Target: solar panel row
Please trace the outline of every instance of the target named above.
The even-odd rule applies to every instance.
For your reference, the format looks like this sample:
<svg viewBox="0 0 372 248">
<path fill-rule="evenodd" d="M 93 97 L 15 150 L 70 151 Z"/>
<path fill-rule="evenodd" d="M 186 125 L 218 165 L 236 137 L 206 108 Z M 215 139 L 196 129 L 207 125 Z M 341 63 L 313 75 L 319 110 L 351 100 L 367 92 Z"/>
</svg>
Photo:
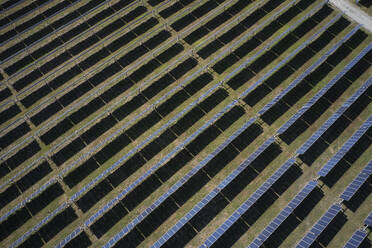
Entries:
<svg viewBox="0 0 372 248">
<path fill-rule="evenodd" d="M 311 72 L 322 63 L 339 47 L 346 41 L 355 33 L 360 29 L 360 26 L 357 26 L 338 42 L 318 60 L 301 75 L 297 78 L 284 90 L 272 101 L 268 104 L 261 110 L 263 114 L 267 108 L 268 110 L 272 105 L 276 103 L 288 92 L 293 88 L 301 81 Z M 298 111 L 284 124 L 280 127 L 277 133 L 282 134 L 313 105 L 334 85 L 343 74 L 341 73 L 335 77 L 325 86 Z"/>
<path fill-rule="evenodd" d="M 244 44 L 248 44 L 246 43 L 240 44 L 242 43 L 240 43 L 238 48 L 231 51 L 231 53 L 227 56 L 220 60 L 215 64 L 212 67 L 213 70 L 220 74 L 224 72 L 228 67 L 230 67 L 237 62 L 248 53 L 251 51 L 261 43 L 261 40 L 254 45 L 253 44 L 251 48 L 244 47 Z M 274 32 L 275 28 L 271 31 L 269 32 L 265 30 L 268 26 L 271 29 L 270 23 L 269 25 L 265 27 L 257 34 L 254 36 L 259 35 L 261 31 L 264 35 L 261 38 L 262 42 L 263 42 L 271 36 Z M 280 9 L 281 10 L 276 13 L 281 14 L 289 8 L 294 4 L 294 0 L 284 7 Z M 272 1 L 271 3 L 275 6 L 280 4 L 280 1 Z M 267 52 L 262 50 L 261 51 L 258 55 L 257 55 L 253 57 L 250 61 L 253 61 L 259 54 L 260 56 L 262 52 Z M 245 42 L 250 42 L 250 39 L 247 40 L 249 41 L 245 40 Z M 239 53 L 240 56 L 238 56 L 234 53 Z M 293 25 L 288 29 L 292 29 L 294 25 Z M 252 38 L 256 40 L 257 42 L 257 38 Z M 247 43 L 250 45 L 248 46 L 251 46 L 251 44 Z M 239 42 L 235 42 L 235 44 L 237 43 Z M 240 51 L 240 53 L 238 52 L 236 51 Z M 278 28 L 280 27 L 275 27 Z M 246 50 L 244 51 L 241 50 Z"/>
<path fill-rule="evenodd" d="M 326 24 L 322 26 L 319 30 L 310 37 L 297 48 L 288 55 L 278 63 L 263 77 L 258 80 L 244 91 L 244 92 L 240 94 L 239 98 L 242 98 L 246 96 L 254 89 L 259 85 L 263 83 L 269 76 L 280 68 L 292 58 L 300 51 L 316 38 L 323 32 L 339 19 L 342 15 L 338 15 L 333 18 Z M 312 9 L 312 11 L 307 14 L 305 18 L 298 20 L 298 25 L 306 19 L 312 16 L 316 11 L 317 10 L 323 6 L 323 3 Z M 260 115 L 264 114 L 264 112 L 260 111 L 257 113 Z M 284 31 L 283 36 L 286 34 Z"/>
<path fill-rule="evenodd" d="M 298 248 L 303 247 L 301 248 L 309 247 L 311 246 L 327 227 L 342 210 L 342 208 L 340 204 L 336 203 L 331 206 L 327 211 L 315 224 L 311 229 L 305 236 L 297 245 Z"/>
<path fill-rule="evenodd" d="M 26 0 L 9 0 L 5 2 L 0 5 L 0 10 L 1 8 L 0 13 L 3 14 L 5 12 L 10 10 L 23 3 Z"/>
<path fill-rule="evenodd" d="M 354 134 L 349 138 L 334 156 L 319 170 L 317 174 L 321 177 L 326 177 L 327 175 L 334 167 L 354 145 L 362 136 L 372 125 L 372 116 L 370 116 Z"/>
<path fill-rule="evenodd" d="M 37 134 L 44 132 L 42 131 L 48 129 L 50 125 L 54 123 L 58 120 L 59 120 L 64 116 L 70 112 L 74 107 L 73 107 L 68 111 L 63 114 L 64 115 L 59 116 L 56 120 L 51 122 L 47 125 L 45 125 L 42 129 L 38 130 Z M 114 80 L 111 81 L 114 81 L 115 79 L 120 77 L 124 75 L 126 73 L 124 72 L 117 77 L 116 76 Z M 189 28 L 182 33 L 181 34 L 187 33 L 190 28 Z M 99 118 L 99 116 L 98 116 L 93 120 L 89 122 L 91 123 L 95 120 Z M 97 92 L 97 91 L 91 94 L 90 95 L 90 96 L 94 96 Z M 86 128 L 85 125 L 83 128 L 82 126 L 79 130 Z M 138 63 L 137 64 L 131 67 L 131 68 L 136 67 Z M 23 139 L 25 140 L 21 143 L 25 142 L 29 139 Z M 177 39 L 175 38 L 171 41 L 175 41 Z M 166 43 L 169 44 L 170 42 Z M 37 107 L 40 108 L 41 106 Z M 143 87 L 143 86 L 144 85 L 140 86 Z M 102 116 L 102 115 L 103 114 L 99 115 Z M 87 126 L 89 124 L 88 122 Z M 75 103 L 74 106 L 76 105 Z M 106 110 L 105 112 L 107 112 Z"/>
<path fill-rule="evenodd" d="M 364 224 L 369 227 L 372 227 L 372 212 L 371 212 L 364 221 Z"/>
<path fill-rule="evenodd" d="M 18 100 L 29 94 L 34 90 L 31 89 L 37 86 L 41 84 L 45 84 L 45 82 L 53 83 L 56 78 L 56 74 L 57 74 L 66 70 L 64 69 L 70 65 L 75 65 L 77 61 L 90 51 L 94 50 L 95 48 L 100 47 L 99 43 L 85 50 L 85 52 L 81 54 L 63 66 L 53 73 L 53 75 L 49 75 L 43 78 L 22 90 L 19 94 L 17 94 Z M 76 79 L 67 87 L 59 91 L 58 91 L 57 95 L 63 95 L 63 92 L 67 91 L 74 88 L 78 84 L 82 81 L 86 80 L 86 77 L 90 78 L 97 71 L 92 71 L 94 72 L 84 73 L 87 74 Z M 42 102 L 33 108 L 32 108 L 27 111 L 27 115 L 31 116 L 36 113 L 41 109 L 42 109 L 48 104 L 55 100 L 55 96 L 51 97 L 43 98 Z M 146 16 L 146 14 L 140 18 L 136 20 L 125 28 L 116 32 L 117 33 L 123 33 L 124 31 L 128 32 L 134 25 L 141 22 Z M 114 61 L 116 59 L 111 59 L 106 61 L 96 69 L 98 70 L 103 68 Z M 13 125 L 16 122 L 23 118 L 21 118 L 5 126 L 7 127 L 1 129 L 1 131 L 5 130 L 9 126 Z M 63 73 L 57 77 L 58 81 L 66 80 L 62 76 L 66 75 Z M 2 104 L 1 107 L 2 108 L 6 105 L 13 102 L 11 98 L 10 100 Z M 64 73 L 74 74 L 73 70 L 69 70 Z M 150 35 L 155 33 L 160 30 L 158 29 L 149 34 Z M 117 56 L 124 53 L 125 51 L 120 52 Z M 146 37 L 141 37 L 144 39 L 148 38 L 148 36 L 144 36 Z M 135 46 L 137 44 L 133 44 L 129 47 Z M 74 104 L 73 107 L 77 107 L 77 104 Z M 61 86 L 59 84 L 57 88 Z M 95 93 L 99 90 L 98 88 Z M 50 54 L 47 55 L 50 57 Z M 105 40 L 108 38 L 107 36 Z M 47 81 L 50 80 L 51 82 Z M 60 82 L 57 83 L 60 84 Z"/>
<path fill-rule="evenodd" d="M 28 5 L 17 11 L 7 16 L 0 19 L 1 27 L 1 29 L 3 29 L 13 24 L 14 23 L 27 15 L 32 12 L 37 11 L 44 6 L 52 2 L 54 0 L 49 0 L 44 2 L 42 1 L 35 2 L 37 3 L 30 6 Z"/>
<path fill-rule="evenodd" d="M 367 90 L 370 86 L 372 82 L 372 79 L 369 79 L 362 87 L 358 89 L 358 91 L 345 102 L 336 112 L 302 145 L 297 151 L 298 154 L 303 154 L 315 143 L 342 114 L 357 100 L 359 96 Z M 358 62 L 360 58 L 364 56 L 366 53 L 372 49 L 372 44 L 367 47 L 359 54 L 344 68 L 342 72 L 337 75 L 330 83 L 337 81 L 340 78 L 353 66 Z"/>
<path fill-rule="evenodd" d="M 331 20 L 331 22 L 332 22 L 332 21 Z M 115 242 L 116 242 L 116 241 L 115 240 Z"/>
<path fill-rule="evenodd" d="M 37 224 L 30 229 L 19 238 L 13 243 L 8 247 L 13 248 L 14 248 L 21 244 L 23 241 L 27 239 L 30 235 L 38 230 L 44 225 L 47 223 L 54 217 L 60 213 L 68 207 L 68 203 L 66 202 L 65 202 L 57 208 L 51 213 L 44 218 Z"/>
<path fill-rule="evenodd" d="M 120 200 L 118 196 L 122 197 L 125 195 L 121 194 L 120 194 L 112 200 L 97 212 L 88 219 L 90 220 L 85 221 L 85 223 L 77 228 L 68 236 L 60 243 L 61 247 L 66 244 L 70 241 L 75 238 L 80 234 L 86 234 L 84 233 L 86 232 L 82 233 L 83 229 L 84 228 L 92 223 L 100 216 L 111 208 L 115 203 L 116 202 Z M 44 219 L 26 233 L 25 234 L 25 238 L 24 235 L 14 243 L 13 242 L 13 246 L 16 245 L 21 244 L 19 243 L 23 241 L 22 240 L 20 241 L 21 238 L 25 239 L 30 236 L 33 232 L 37 231 L 41 226 L 40 225 L 43 221 L 43 225 L 45 228 L 45 224 L 48 223 L 48 218 L 51 219 L 55 216 L 61 212 L 65 210 L 72 201 L 71 202 L 72 196 L 70 200 L 70 201 L 66 203 L 67 205 L 65 205 L 61 210 L 62 205 Z M 137 185 L 142 182 L 139 179 L 144 179 L 151 175 L 157 167 L 158 168 L 163 165 L 163 164 L 159 162 L 149 170 L 146 173 L 142 174 L 140 178 L 134 182 L 131 186 L 133 185 L 132 189 L 129 187 L 125 190 L 127 190 L 125 194 L 127 193 L 137 186 Z M 187 220 L 183 218 L 172 229 L 168 231 L 166 235 L 164 235 L 164 238 L 168 239 L 171 237 L 168 235 L 174 235 L 181 227 L 181 226 L 186 224 L 189 219 L 189 217 Z M 181 149 L 183 147 L 179 146 L 178 145 L 176 149 L 175 149 L 165 157 L 161 160 L 165 162 L 167 161 L 177 152 L 178 152 L 177 148 Z M 195 206 L 195 211 L 191 211 L 187 214 L 191 217 L 196 214 L 199 210 L 207 204 L 205 201 L 200 203 L 203 204 L 198 208 L 197 209 L 198 205 Z M 209 202 L 214 198 L 218 192 L 219 188 L 215 188 L 217 189 L 213 191 L 206 197 L 206 201 Z M 225 182 L 225 180 L 220 184 L 222 188 L 227 187 L 225 186 L 229 184 L 233 178 L 226 178 L 229 182 Z M 118 239 L 114 240 L 116 236 L 110 240 L 108 244 L 107 242 L 108 247 L 111 247 Z M 236 105 L 239 103 L 238 100 L 235 100 L 226 107 L 231 107 Z M 93 180 L 91 186 L 96 183 L 103 177 L 99 178 L 99 175 L 98 177 Z M 144 213 L 145 215 L 149 211 L 151 211 L 155 209 L 150 207 Z M 193 140 L 190 136 L 185 139 L 189 141 L 187 142 L 191 142 Z M 124 158 L 124 160 L 132 155 L 133 154 L 127 154 L 128 156 Z M 71 167 L 66 169 L 64 170 L 67 174 L 68 171 Z M 235 71 L 231 73 L 230 72 L 229 76 L 236 73 L 236 71 Z M 83 194 L 85 193 L 83 191 L 75 200 Z M 124 228 L 118 235 L 122 232 L 122 235 L 126 235 L 123 232 Z M 150 140 L 146 139 L 146 140 L 142 142 L 150 142 Z M 107 174 L 110 172 L 106 170 L 103 172 Z M 113 170 L 114 169 L 111 165 L 109 170 Z M 217 85 L 220 86 L 224 82 L 221 82 Z M 178 119 L 182 115 L 177 115 Z M 187 112 L 182 112 L 182 114 L 185 114 Z M 214 123 L 213 122 L 208 124 L 210 125 Z M 208 126 L 202 125 L 206 128 Z M 154 134 L 160 134 L 156 132 L 155 132 Z M 160 128 L 158 131 L 160 130 L 164 130 Z M 123 160 L 119 161 L 123 163 Z M 52 180 L 56 180 L 53 177 Z M 358 27 L 354 30 L 358 29 Z M 216 59 L 214 59 L 215 63 Z M 186 140 L 183 144 L 185 144 Z M 255 121 L 255 118 L 254 120 L 251 121 Z M 197 132 L 193 133 L 196 134 Z M 171 187 L 170 192 L 172 189 Z M 291 210 L 286 209 L 289 211 Z M 234 175 L 237 176 L 237 174 Z M 94 181 L 96 179 L 98 180 Z M 282 211 L 285 212 L 285 210 Z M 293 161 L 294 163 L 294 158 Z M 263 184 L 262 187 L 264 186 Z M 282 221 L 281 224 L 283 223 Z"/>
<path fill-rule="evenodd" d="M 110 247 L 128 233 L 133 227 L 139 223 L 165 200 L 173 193 L 185 183 L 202 168 L 217 154 L 221 151 L 229 144 L 227 140 L 211 153 L 203 160 L 176 183 L 165 193 L 160 197 L 149 207 L 133 220 L 110 240 L 105 246 Z M 222 110 L 211 120 L 206 124 L 211 125 L 218 117 L 225 113 L 239 102 L 235 100 L 229 104 Z"/>
<path fill-rule="evenodd" d="M 27 89 L 27 93 L 29 90 L 30 89 Z M 192 28 L 191 26 L 188 30 L 191 28 Z M 185 32 L 187 31 L 186 29 Z M 41 107 L 40 105 L 39 108 Z M 194 24 L 194 26 L 195 26 L 195 25 Z M 210 38 L 210 37 L 209 36 L 209 38 Z"/>
<path fill-rule="evenodd" d="M 345 245 L 344 248 L 356 248 L 360 247 L 360 246 L 363 242 L 367 236 L 367 232 L 363 230 L 357 230 L 348 241 Z"/>
<path fill-rule="evenodd" d="M 67 173 L 65 172 L 71 168 L 72 167 L 68 167 L 68 168 L 64 170 L 64 173 Z M 198 73 L 200 71 L 199 69 Z M 121 128 L 120 132 L 122 130 Z M 203 67 L 202 69 L 204 69 Z M 74 164 L 76 164 L 75 162 Z M 115 132 L 115 134 L 116 134 L 116 133 Z M 80 159 L 79 160 L 80 162 Z M 63 173 L 62 172 L 62 174 L 63 174 Z"/>
<path fill-rule="evenodd" d="M 4 28 L 11 25 L 16 26 L 15 28 L 8 31 L 0 36 L 1 45 L 7 44 L 9 42 L 17 38 L 22 34 L 37 26 L 46 21 L 57 15 L 68 8 L 74 6 L 80 2 L 80 0 L 71 3 L 67 1 L 52 6 L 42 13 L 36 16 L 31 19 L 24 22 L 19 25 L 15 25 L 17 20 L 23 17 L 20 16 L 13 20 L 7 23 Z M 48 1 L 38 6 L 34 11 L 40 9 L 46 4 L 53 1 Z"/>
<path fill-rule="evenodd" d="M 142 182 L 160 167 L 164 165 L 168 161 L 178 152 L 182 149 L 196 137 L 201 133 L 214 122 L 221 114 L 217 114 L 216 116 L 206 123 L 191 135 L 186 138 L 185 141 L 180 144 L 173 150 L 165 156 L 156 164 L 143 174 L 129 186 L 122 191 L 122 192 L 100 209 L 86 221 L 85 220 L 84 226 L 89 226 L 93 223 L 126 195 Z M 228 143 L 237 136 L 249 127 L 256 119 L 252 119 L 247 122 L 236 132 L 225 142 Z M 67 242 L 75 236 L 68 236 L 68 237 L 63 241 L 67 243 Z"/>
<path fill-rule="evenodd" d="M 292 213 L 305 199 L 317 186 L 317 181 L 314 180 L 309 182 L 288 204 L 274 219 L 269 225 L 265 227 L 265 228 L 254 240 L 248 247 L 251 248 L 257 248 L 262 246 L 264 242 L 265 242 Z"/>
<path fill-rule="evenodd" d="M 204 207 L 220 192 L 249 165 L 251 161 L 252 161 L 263 151 L 276 140 L 272 137 L 266 141 L 251 155 L 242 163 L 231 173 L 214 189 L 198 203 L 182 218 L 171 228 L 157 241 L 154 243 L 153 247 L 160 247 L 166 242 L 174 235 L 193 217 Z M 287 168 L 295 162 L 293 160 L 291 164 L 285 164 L 286 168 L 284 169 L 289 169 Z M 272 181 L 270 185 L 266 185 L 267 189 L 271 186 L 273 182 Z M 279 178 L 276 176 L 274 182 Z M 280 171 L 282 174 L 286 171 Z M 237 137 L 237 135 L 233 135 L 236 137 Z"/>
<path fill-rule="evenodd" d="M 29 196 L 3 215 L 0 218 L 0 222 L 2 222 L 12 214 L 24 206 L 33 199 L 35 198 L 43 192 L 49 186 L 57 181 L 57 180 L 53 178 L 46 183 L 40 187 Z"/>
<path fill-rule="evenodd" d="M 210 236 L 207 239 L 201 247 L 211 247 L 215 241 L 219 239 L 241 216 L 257 202 L 263 194 L 269 190 L 276 181 L 280 179 L 283 174 L 293 165 L 295 164 L 295 159 L 291 158 L 284 163 L 279 169 L 275 171 L 273 175 L 262 184 L 243 204 L 239 206 L 239 208 L 221 225 L 217 228 L 215 232 Z M 169 235 L 165 234 L 153 245 L 158 247 L 167 240 Z"/>
<path fill-rule="evenodd" d="M 230 53 L 232 49 L 236 48 L 237 47 L 244 41 L 248 39 L 255 33 L 262 28 L 267 24 L 271 22 L 268 22 L 270 21 L 264 22 L 256 27 L 251 31 L 244 35 L 232 44 L 231 48 L 230 50 L 226 50 L 213 58 L 214 62 L 218 61 L 223 57 Z M 289 28 L 293 30 L 296 27 L 302 22 L 308 18 L 313 15 L 326 4 L 325 0 L 318 5 L 311 9 L 311 11 L 301 18 Z M 286 34 L 284 34 L 279 36 L 279 38 L 277 38 L 272 41 L 264 48 L 259 51 L 260 54 L 264 53 L 265 49 L 269 48 L 271 46 L 281 38 Z M 279 14 L 283 12 L 292 5 L 296 3 L 294 1 L 279 10 Z M 323 28 L 322 26 L 322 30 L 324 30 L 329 26 L 335 21 L 336 21 L 336 17 L 335 19 L 331 21 L 325 25 L 327 27 Z M 249 63 L 253 61 L 253 59 L 249 59 L 249 62 L 243 62 L 244 66 L 243 65 L 239 67 L 239 70 Z M 230 79 L 232 76 L 228 77 L 226 77 L 226 81 Z M 244 96 L 248 93 L 243 93 L 242 96 Z M 275 14 L 274 16 L 276 17 L 279 15 Z M 290 31 L 286 31 L 283 33 L 287 33 Z M 321 33 L 321 30 L 317 32 L 317 35 L 320 31 Z M 254 58 L 258 57 L 259 56 L 254 56 Z M 315 38 L 315 35 L 312 36 Z M 241 98 L 243 97 L 238 97 Z"/>
<path fill-rule="evenodd" d="M 358 175 L 348 186 L 340 196 L 340 198 L 346 201 L 350 200 L 360 188 L 367 180 L 371 175 L 372 173 L 372 161 L 371 159 L 368 163 L 362 170 Z"/>
<path fill-rule="evenodd" d="M 214 41 L 210 41 L 210 39 L 205 39 L 200 42 L 198 48 L 203 47 L 197 53 L 204 59 L 212 55 L 208 53 L 214 53 L 224 45 L 220 41 L 216 41 L 214 38 Z M 232 37 L 229 32 L 233 32 L 236 29 L 240 29 L 240 23 L 241 17 L 239 16 L 233 20 L 225 26 L 225 28 L 214 31 L 214 36 L 219 38 L 227 36 L 228 41 L 224 41 L 224 43 L 228 43 Z M 252 36 L 268 24 L 277 18 L 276 14 L 269 16 L 266 20 L 255 27 L 236 42 L 233 44 L 239 44 L 243 41 L 248 39 L 251 35 Z M 252 13 L 253 10 L 257 10 L 263 3 L 258 1 L 252 4 L 255 4 L 247 11 L 245 11 L 249 13 L 248 20 L 251 15 L 254 15 L 255 11 Z M 221 46 L 217 48 L 216 51 L 211 51 L 213 52 L 208 51 L 216 42 Z M 292 3 L 277 11 L 281 13 L 291 5 L 295 4 L 295 1 L 290 2 Z M 253 25 L 253 22 L 249 24 Z M 236 36 L 237 31 L 234 35 Z M 254 20 L 257 22 L 259 20 Z M 208 44 L 204 46 L 207 42 Z"/>
<path fill-rule="evenodd" d="M 16 56 L 26 51 L 29 47 L 37 43 L 41 39 L 39 38 L 46 39 L 55 34 L 60 30 L 70 25 L 75 21 L 82 19 L 88 15 L 101 6 L 105 5 L 110 0 L 106 0 L 105 2 L 100 3 L 92 1 L 93 2 L 89 2 L 84 6 L 80 7 L 81 13 L 74 11 L 65 16 L 70 17 L 66 20 L 62 20 L 64 19 L 62 18 L 52 23 L 56 25 L 55 28 L 47 27 L 22 40 L 22 42 L 19 42 L 3 51 L 0 56 L 1 56 L 4 62 L 6 62 L 12 59 Z"/>
<path fill-rule="evenodd" d="M 221 82 L 215 85 L 201 96 L 197 100 L 192 103 L 170 120 L 154 133 L 143 141 L 138 145 L 130 151 L 115 163 L 105 170 L 76 193 L 70 197 L 69 203 L 66 207 L 74 201 L 76 200 L 91 187 L 94 185 L 111 171 L 136 152 L 142 147 L 155 137 L 163 130 L 172 123 L 176 121 L 193 106 L 197 104 L 200 100 L 204 98 L 212 92 L 221 85 Z M 214 118 L 209 121 L 206 125 L 212 124 L 215 120 L 234 106 L 238 101 L 234 100 L 233 103 L 224 108 L 224 109 L 214 116 Z M 48 215 L 49 219 L 52 218 L 54 213 Z"/>
<path fill-rule="evenodd" d="M 101 143 L 89 151 L 88 153 L 91 153 L 96 150 L 114 137 L 124 129 L 144 115 L 148 112 L 152 110 L 155 106 L 165 99 L 171 94 L 175 92 L 175 90 L 182 88 L 183 85 L 185 85 L 185 81 L 170 91 L 163 97 L 158 101 L 153 104 L 131 120 L 124 126 L 112 134 Z M 51 148 L 49 152 L 51 157 L 54 153 L 54 150 L 61 146 L 70 142 L 72 138 L 78 134 L 80 130 L 84 130 L 90 125 L 100 119 L 108 113 L 112 112 L 120 103 L 120 100 L 118 102 L 98 115 L 87 123 L 65 138 L 62 142 Z M 150 84 L 158 77 L 163 73 L 159 71 L 159 73 L 147 80 L 142 84 L 126 96 L 124 98 L 130 97 L 132 95 L 137 93 L 139 88 L 140 89 L 145 86 Z M 2 187 L 19 176 L 20 175 L 29 169 L 32 168 L 35 163 L 28 165 L 24 168 L 15 176 L 10 180 L 1 186 Z M 75 165 L 81 161 L 81 160 L 87 156 L 83 156 L 82 158 L 79 158 L 75 161 L 74 161 L 72 166 L 67 168 L 62 174 L 66 174 L 68 170 L 69 170 Z M 186 56 L 189 56 L 187 54 L 168 65 L 171 67 L 176 64 Z M 41 129 L 35 132 L 38 136 L 44 129 L 49 127 L 46 125 Z M 34 160 L 38 161 L 44 158 L 43 156 Z M 65 115 L 62 115 L 57 118 L 57 120 L 61 119 Z M 124 75 L 121 74 L 116 77 L 119 78 Z M 30 139 L 24 139 L 22 143 L 26 142 L 26 141 Z M 95 92 L 90 95 L 95 96 Z M 184 80 L 187 82 L 190 78 Z M 194 73 L 193 76 L 198 74 Z M 203 70 L 198 70 L 199 72 Z M 70 112 L 69 110 L 66 114 Z M 115 81 L 115 79 L 112 80 Z"/>
</svg>

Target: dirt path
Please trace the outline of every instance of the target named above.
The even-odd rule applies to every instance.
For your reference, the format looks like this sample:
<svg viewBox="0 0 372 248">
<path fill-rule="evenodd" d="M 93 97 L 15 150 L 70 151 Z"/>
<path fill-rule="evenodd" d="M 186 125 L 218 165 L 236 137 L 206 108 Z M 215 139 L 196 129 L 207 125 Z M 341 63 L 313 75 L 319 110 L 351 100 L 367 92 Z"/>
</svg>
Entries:
<svg viewBox="0 0 372 248">
<path fill-rule="evenodd" d="M 329 0 L 329 3 L 341 10 L 344 14 L 348 16 L 355 21 L 360 24 L 367 30 L 371 33 L 372 33 L 372 17 L 370 16 L 365 12 L 359 8 L 354 4 L 353 4 L 347 0 Z"/>
</svg>

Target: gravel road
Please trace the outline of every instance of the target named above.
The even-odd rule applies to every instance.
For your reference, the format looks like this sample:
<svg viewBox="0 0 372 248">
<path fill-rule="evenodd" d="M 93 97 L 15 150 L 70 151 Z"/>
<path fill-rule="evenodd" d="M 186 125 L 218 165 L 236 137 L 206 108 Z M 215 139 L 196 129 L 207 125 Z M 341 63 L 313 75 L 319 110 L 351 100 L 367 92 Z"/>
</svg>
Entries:
<svg viewBox="0 0 372 248">
<path fill-rule="evenodd" d="M 329 0 L 329 3 L 341 10 L 341 11 L 355 21 L 360 24 L 367 30 L 371 33 L 372 33 L 372 17 L 362 10 L 356 5 L 347 0 Z"/>
</svg>

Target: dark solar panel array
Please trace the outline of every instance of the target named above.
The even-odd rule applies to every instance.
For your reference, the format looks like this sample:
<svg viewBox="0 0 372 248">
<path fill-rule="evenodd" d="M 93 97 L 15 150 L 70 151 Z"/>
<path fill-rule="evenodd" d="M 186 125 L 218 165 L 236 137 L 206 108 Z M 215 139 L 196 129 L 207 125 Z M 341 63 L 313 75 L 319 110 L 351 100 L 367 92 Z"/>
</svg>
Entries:
<svg viewBox="0 0 372 248">
<path fill-rule="evenodd" d="M 330 107 L 342 93 L 330 94 L 345 77 L 352 84 L 372 65 L 372 42 L 353 59 L 348 55 L 365 40 L 367 35 L 340 14 L 334 14 L 326 0 L 271 0 L 260 1 L 228 0 L 176 0 L 118 1 L 42 0 L 30 2 L 15 0 L 0 4 L 0 28 L 7 28 L 0 36 L 0 43 L 6 45 L 0 54 L 7 81 L 0 91 L 1 110 L 0 117 L 1 130 L 0 145 L 0 178 L 5 178 L 0 187 L 0 209 L 4 208 L 0 221 L 0 241 L 9 240 L 9 247 L 42 247 L 57 243 L 56 247 L 88 247 L 106 234 L 104 247 L 136 246 L 142 243 L 187 202 L 193 207 L 154 243 L 153 247 L 184 246 L 200 232 L 284 151 L 279 138 L 300 119 L 323 99 L 331 99 Z M 297 161 L 305 153 L 344 115 L 352 122 L 370 102 L 372 77 L 297 151 L 296 155 L 284 163 L 205 241 L 204 246 L 231 247 L 303 173 Z M 249 145 L 265 131 L 267 125 L 261 125 L 262 120 L 270 125 L 269 113 L 282 114 L 287 110 L 273 111 L 283 99 L 296 101 L 305 95 L 306 89 L 292 99 L 293 93 L 306 78 L 313 89 L 321 80 L 317 73 L 329 74 L 346 57 L 350 62 L 271 137 L 265 141 L 201 200 L 196 204 L 189 201 Z M 296 228 L 324 195 L 316 179 L 309 182 L 251 243 L 249 247 L 277 247 Z M 318 173 L 321 181 L 333 173 L 341 159 L 351 164 L 370 146 L 371 115 Z M 342 214 L 341 204 L 333 204 L 297 246 L 328 245 L 322 239 L 331 232 L 330 227 Z M 320 58 L 250 120 L 242 122 L 246 114 L 253 116 L 241 105 L 242 101 L 253 107 L 318 53 L 322 51 Z M 372 175 L 371 160 L 340 196 L 344 203 L 354 199 Z M 198 162 L 177 181 L 168 188 L 167 182 L 195 157 Z M 358 230 L 344 247 L 356 247 L 366 241 L 365 230 Z M 129 213 L 134 215 L 116 232 L 105 234 Z M 167 187 L 158 199 L 147 199 L 163 185 Z M 225 73 L 229 68 L 234 69 L 217 82 L 212 72 Z M 247 87 L 236 99 L 232 92 L 247 83 Z M 224 50 L 202 64 L 194 52 L 205 60 L 220 49 Z M 253 82 L 248 81 L 260 73 L 265 74 Z M 215 149 L 206 156 L 204 149 Z M 364 225 L 371 226 L 370 215 Z M 51 174 L 57 165 L 59 172 Z M 274 60 L 279 61 L 267 70 Z M 19 3 L 23 6 L 12 11 Z M 201 127 L 192 129 L 197 122 Z M 71 47 L 75 40 L 81 41 Z M 127 122 L 117 125 L 126 118 Z"/>
</svg>

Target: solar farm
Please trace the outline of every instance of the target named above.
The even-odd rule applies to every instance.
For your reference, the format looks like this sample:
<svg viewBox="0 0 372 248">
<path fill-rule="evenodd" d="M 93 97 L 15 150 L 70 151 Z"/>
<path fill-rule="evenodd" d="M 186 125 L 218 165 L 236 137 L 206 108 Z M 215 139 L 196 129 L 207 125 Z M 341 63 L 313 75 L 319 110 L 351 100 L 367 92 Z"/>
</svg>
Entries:
<svg viewBox="0 0 372 248">
<path fill-rule="evenodd" d="M 11 0 L 2 0 L 0 7 L 0 247 L 173 247 L 321 247 L 372 247 L 372 34 L 325 0 Z M 372 15 L 372 1 L 350 1 Z"/>
</svg>

